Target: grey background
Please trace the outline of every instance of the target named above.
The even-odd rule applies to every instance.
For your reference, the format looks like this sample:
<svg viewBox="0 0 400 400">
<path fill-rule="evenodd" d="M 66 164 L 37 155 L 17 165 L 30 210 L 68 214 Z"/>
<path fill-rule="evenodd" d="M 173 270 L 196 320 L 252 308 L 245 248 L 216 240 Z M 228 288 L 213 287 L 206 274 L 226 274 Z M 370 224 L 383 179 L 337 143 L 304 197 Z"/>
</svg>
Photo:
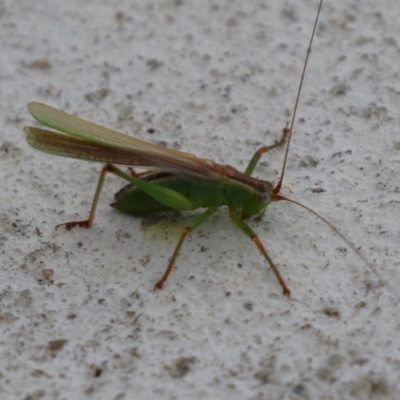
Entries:
<svg viewBox="0 0 400 400">
<path fill-rule="evenodd" d="M 398 294 L 400 285 L 399 264 L 399 66 L 400 10 L 396 1 L 325 1 L 301 99 L 282 193 L 315 209 L 338 227 L 377 269 L 386 281 L 384 285 L 334 233 L 309 213 L 284 201 L 270 206 L 262 220 L 250 221 L 293 291 L 291 299 L 283 298 L 279 284 L 253 244 L 233 226 L 224 208 L 187 240 L 164 290 L 154 293 L 151 289 L 164 270 L 181 231 L 198 213 L 175 215 L 162 221 L 128 218 L 107 206 L 123 183 L 117 177 L 108 177 L 92 229 L 54 230 L 56 224 L 87 216 L 101 166 L 49 156 L 29 148 L 21 128 L 34 123 L 25 106 L 34 99 L 137 137 L 180 149 L 243 169 L 258 146 L 274 142 L 289 119 L 316 10 L 317 1 L 280 2 L 200 1 L 56 1 L 4 1 L 0 3 L 1 70 L 0 75 L 0 208 L 0 301 L 0 395 L 2 399 L 279 399 L 349 399 L 398 398 L 400 364 Z M 264 157 L 254 175 L 276 182 L 282 164 L 283 150 Z"/>
</svg>

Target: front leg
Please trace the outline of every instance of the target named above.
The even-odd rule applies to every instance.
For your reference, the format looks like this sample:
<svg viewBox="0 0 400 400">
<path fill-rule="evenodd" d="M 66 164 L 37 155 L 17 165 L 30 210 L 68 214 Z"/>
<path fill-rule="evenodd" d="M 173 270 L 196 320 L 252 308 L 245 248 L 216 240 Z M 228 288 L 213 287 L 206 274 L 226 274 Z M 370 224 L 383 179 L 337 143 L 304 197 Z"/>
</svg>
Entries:
<svg viewBox="0 0 400 400">
<path fill-rule="evenodd" d="M 289 128 L 285 127 L 282 132 L 282 136 L 279 142 L 276 143 L 270 146 L 264 146 L 257 150 L 253 156 L 244 173 L 245 175 L 250 176 L 251 176 L 254 170 L 257 165 L 263 154 L 268 152 L 276 148 L 283 147 L 286 142 L 286 140 L 290 132 Z"/>
</svg>

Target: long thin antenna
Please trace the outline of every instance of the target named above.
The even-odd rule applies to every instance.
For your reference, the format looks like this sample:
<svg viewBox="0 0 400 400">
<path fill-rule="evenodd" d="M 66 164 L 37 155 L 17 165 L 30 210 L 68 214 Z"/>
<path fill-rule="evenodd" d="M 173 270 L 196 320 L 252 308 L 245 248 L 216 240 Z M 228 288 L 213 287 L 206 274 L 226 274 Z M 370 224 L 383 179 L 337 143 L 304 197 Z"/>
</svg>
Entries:
<svg viewBox="0 0 400 400">
<path fill-rule="evenodd" d="M 307 206 L 301 203 L 283 196 L 277 194 L 276 199 L 277 201 L 284 200 L 290 202 L 299 206 L 313 214 L 323 222 L 345 242 L 348 246 L 364 263 L 370 270 L 386 287 L 393 296 L 400 302 L 400 297 L 398 293 L 390 283 L 383 277 L 375 266 L 365 258 L 350 240 L 337 228 L 325 218 L 321 215 Z"/>
<path fill-rule="evenodd" d="M 308 49 L 301 77 L 297 95 L 294 107 L 293 115 L 291 121 L 289 131 L 289 135 L 287 140 L 287 144 L 285 154 L 284 161 L 281 173 L 280 179 L 277 185 L 273 190 L 274 194 L 278 194 L 280 192 L 281 188 L 286 167 L 291 138 L 295 121 L 299 100 L 302 88 L 306 70 L 309 58 L 314 37 L 320 13 L 322 6 L 323 0 L 321 0 L 319 6 L 312 33 L 310 40 Z"/>
</svg>

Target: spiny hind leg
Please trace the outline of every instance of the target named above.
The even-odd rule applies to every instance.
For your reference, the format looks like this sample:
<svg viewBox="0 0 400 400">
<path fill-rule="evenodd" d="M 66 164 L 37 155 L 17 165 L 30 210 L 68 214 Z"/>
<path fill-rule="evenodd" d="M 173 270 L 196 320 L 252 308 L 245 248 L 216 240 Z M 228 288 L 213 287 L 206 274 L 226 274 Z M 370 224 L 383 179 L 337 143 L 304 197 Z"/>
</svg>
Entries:
<svg viewBox="0 0 400 400">
<path fill-rule="evenodd" d="M 56 229 L 61 226 L 65 226 L 68 231 L 77 226 L 82 227 L 89 228 L 93 223 L 97 206 L 101 192 L 105 177 L 106 173 L 111 173 L 116 175 L 130 182 L 130 177 L 140 176 L 142 174 L 137 174 L 133 171 L 130 171 L 130 174 L 127 174 L 118 168 L 111 164 L 106 164 L 102 169 L 99 178 L 92 204 L 89 216 L 86 220 L 76 221 L 72 221 L 65 223 L 60 224 L 56 226 Z"/>
<path fill-rule="evenodd" d="M 154 286 L 154 290 L 158 289 L 162 289 L 163 285 L 168 278 L 171 272 L 179 253 L 184 241 L 189 234 L 195 229 L 202 224 L 213 215 L 218 207 L 214 206 L 209 208 L 189 225 L 185 228 L 171 258 L 167 268 L 164 273 L 162 277 Z"/>
<path fill-rule="evenodd" d="M 254 154 L 244 173 L 246 175 L 251 176 L 254 170 L 262 156 L 264 154 L 276 148 L 282 147 L 285 144 L 290 131 L 289 127 L 285 127 L 282 132 L 282 136 L 279 142 L 276 143 L 270 146 L 264 146 L 258 149 Z"/>
<path fill-rule="evenodd" d="M 229 208 L 229 214 L 231 219 L 255 244 L 267 261 L 275 274 L 279 282 L 283 289 L 283 294 L 289 296 L 290 296 L 290 291 L 286 285 L 279 271 L 270 257 L 266 251 L 262 243 L 258 237 L 252 229 L 243 221 L 235 209 Z"/>
<path fill-rule="evenodd" d="M 106 173 L 112 171 L 109 171 L 109 163 L 102 168 L 93 200 L 89 216 L 86 220 L 76 221 L 72 221 L 65 223 L 59 224 L 54 228 L 58 229 L 60 226 L 64 226 L 68 231 L 77 226 L 82 227 L 89 228 L 93 223 L 98 202 L 104 181 Z"/>
</svg>

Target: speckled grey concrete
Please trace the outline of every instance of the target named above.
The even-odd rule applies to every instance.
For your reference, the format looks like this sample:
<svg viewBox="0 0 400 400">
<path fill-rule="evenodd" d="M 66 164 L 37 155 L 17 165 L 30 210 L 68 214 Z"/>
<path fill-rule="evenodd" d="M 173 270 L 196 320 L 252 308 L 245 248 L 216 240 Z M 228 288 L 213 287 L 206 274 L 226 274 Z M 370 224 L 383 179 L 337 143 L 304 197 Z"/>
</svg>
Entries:
<svg viewBox="0 0 400 400">
<path fill-rule="evenodd" d="M 193 1 L 47 1 L 6 1 L 0 4 L 1 63 L 0 82 L 0 258 L 0 399 L 397 399 L 400 386 L 399 300 L 333 232 L 309 213 L 286 202 L 271 204 L 262 220 L 250 221 L 287 281 L 293 296 L 285 299 L 277 280 L 252 243 L 232 225 L 224 208 L 189 238 L 163 291 L 151 291 L 167 265 L 182 226 L 190 222 L 197 213 L 174 215 L 163 223 L 126 217 L 109 207 L 114 192 L 124 185 L 118 178 L 108 177 L 92 229 L 54 230 L 56 224 L 87 216 L 101 166 L 45 155 L 27 146 L 22 128 L 33 123 L 25 105 L 34 99 L 115 129 L 243 169 L 258 145 L 274 143 L 290 116 L 317 4 L 313 1 L 271 2 Z M 300 104 L 282 193 L 307 205 L 326 217 L 348 237 L 397 293 L 400 288 L 399 258 L 400 158 L 399 110 L 400 102 L 400 9 L 394 0 L 340 0 L 324 3 Z M 276 182 L 283 160 L 282 150 L 264 157 L 255 175 Z"/>
</svg>

